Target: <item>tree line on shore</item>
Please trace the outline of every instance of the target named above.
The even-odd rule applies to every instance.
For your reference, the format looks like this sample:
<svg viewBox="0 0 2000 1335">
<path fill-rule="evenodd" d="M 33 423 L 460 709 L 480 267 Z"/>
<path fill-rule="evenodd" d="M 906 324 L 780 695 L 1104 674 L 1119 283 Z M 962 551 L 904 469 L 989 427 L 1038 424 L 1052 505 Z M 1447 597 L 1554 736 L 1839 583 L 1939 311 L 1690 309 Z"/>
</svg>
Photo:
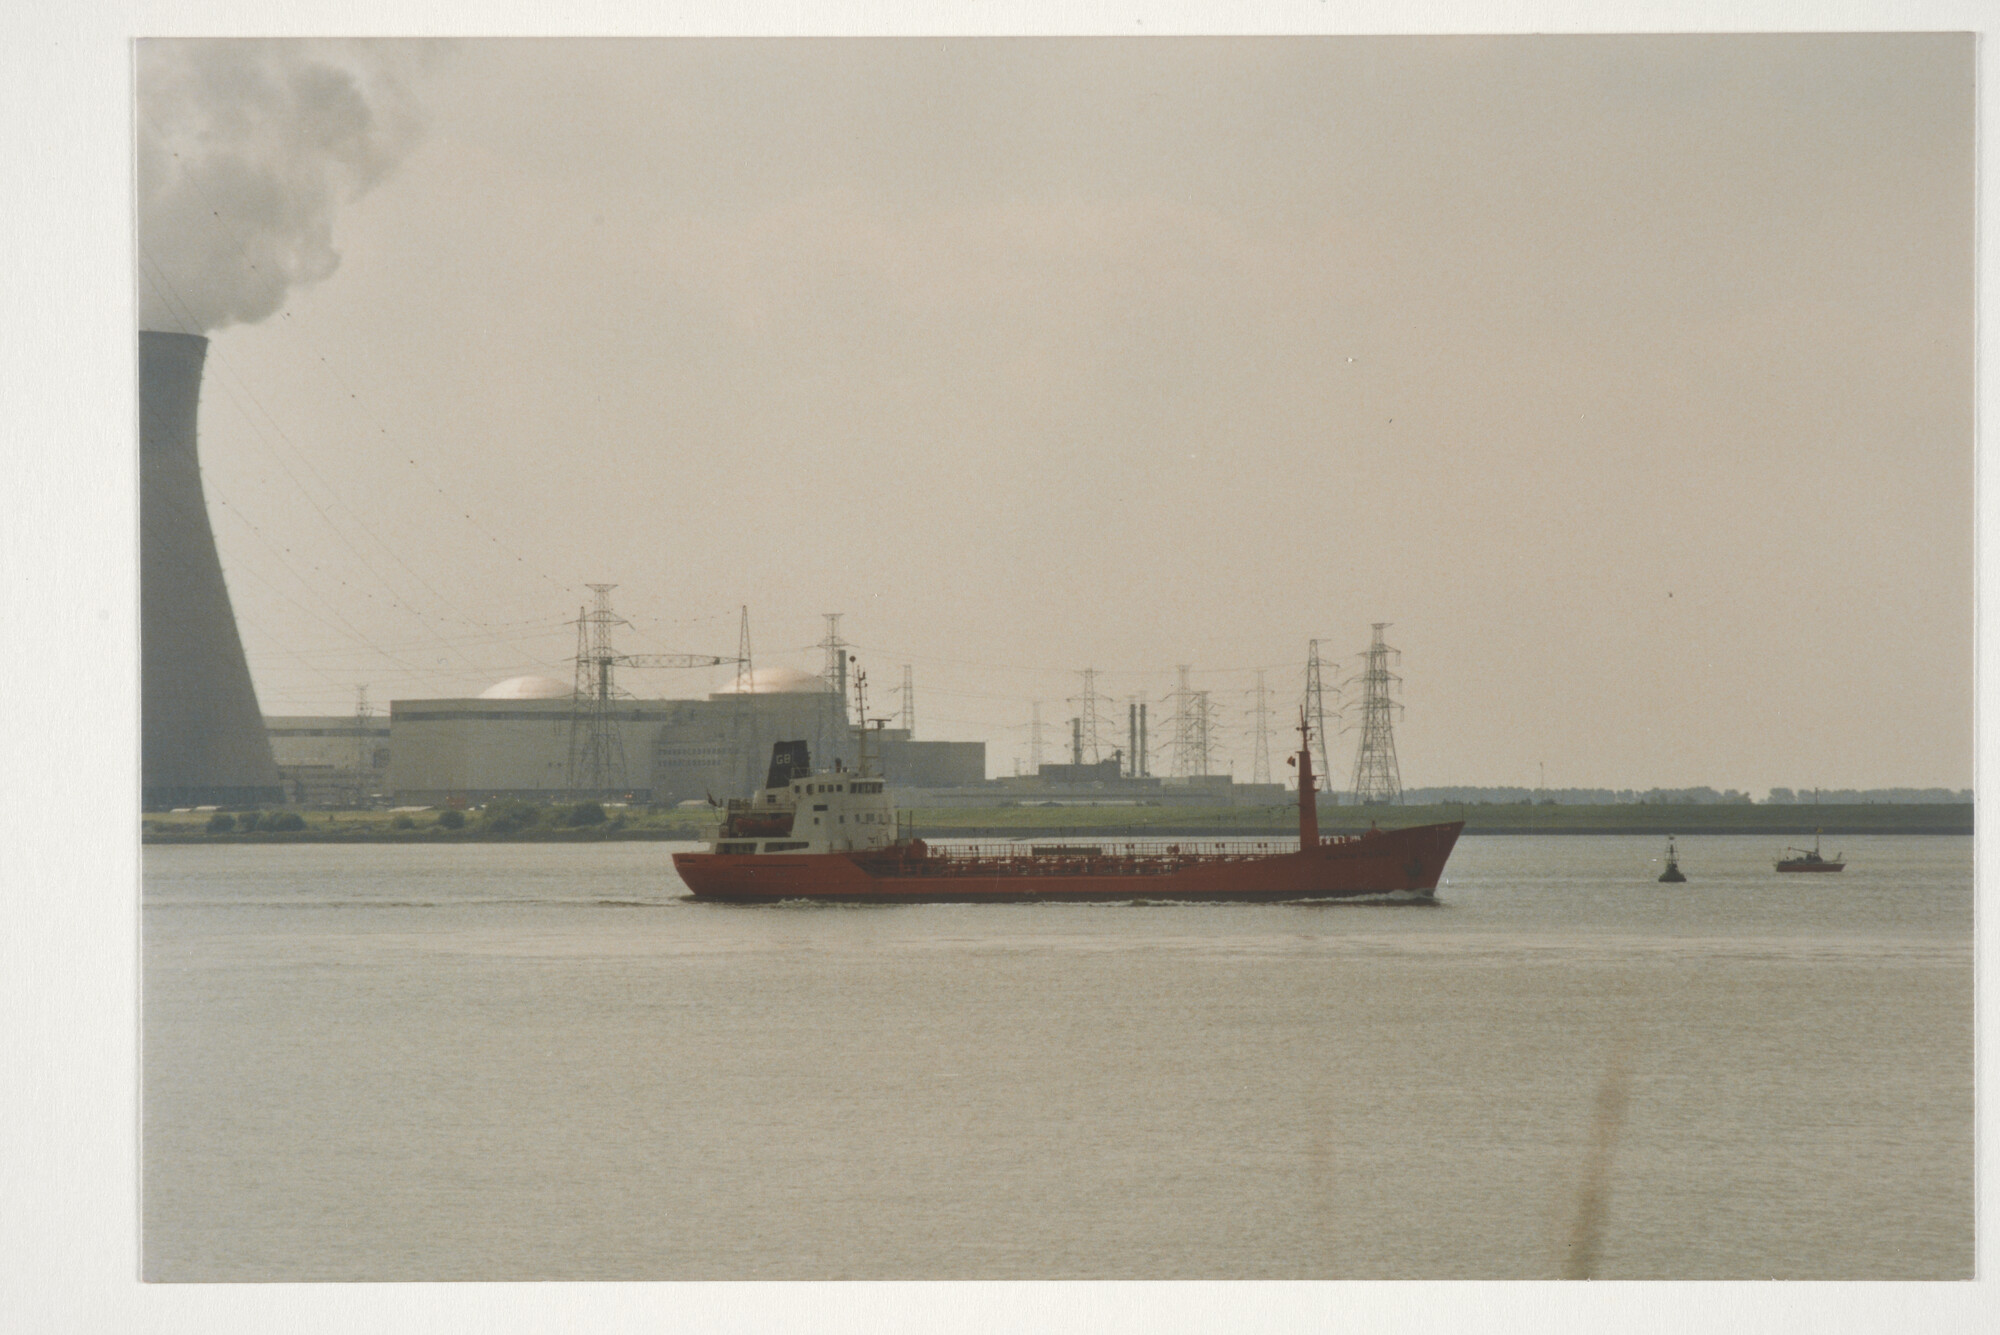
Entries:
<svg viewBox="0 0 2000 1335">
<path fill-rule="evenodd" d="M 1778 805 L 1811 804 L 1816 800 L 1823 805 L 1937 805 L 1972 804 L 1973 790 L 1940 788 L 1814 789 L 1771 788 L 1761 801 L 1738 789 L 1716 790 L 1711 787 L 1633 789 L 1448 786 L 1404 789 L 1404 805 L 1490 804 L 1495 805 L 1547 804 L 1572 805 L 1674 804 L 1691 805 Z"/>
<path fill-rule="evenodd" d="M 387 812 L 386 829 L 398 833 L 467 831 L 499 835 L 570 830 L 622 830 L 628 822 L 624 811 L 611 814 L 597 801 L 547 806 L 521 801 L 495 802 L 470 813 L 456 808 Z M 145 822 L 149 834 L 187 832 L 197 828 L 209 835 L 305 832 L 309 827 L 306 817 L 296 810 L 215 812 L 199 825 L 160 821 Z M 345 812 L 323 818 L 326 828 L 358 834 L 381 828 L 380 812 Z"/>
</svg>

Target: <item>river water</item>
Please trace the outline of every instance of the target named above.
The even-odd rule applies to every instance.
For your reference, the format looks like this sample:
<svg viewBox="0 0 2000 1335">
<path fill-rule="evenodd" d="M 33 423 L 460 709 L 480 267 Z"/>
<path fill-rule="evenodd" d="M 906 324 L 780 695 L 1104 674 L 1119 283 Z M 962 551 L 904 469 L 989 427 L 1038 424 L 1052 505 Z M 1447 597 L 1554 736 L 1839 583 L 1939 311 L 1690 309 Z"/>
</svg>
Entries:
<svg viewBox="0 0 2000 1335">
<path fill-rule="evenodd" d="M 1440 906 L 715 906 L 685 900 L 665 844 L 148 848 L 143 897 L 143 1272 L 149 1280 L 1558 1278 L 1956 1278 L 1973 1267 L 1972 840 L 1941 837 L 1847 838 L 1841 876 L 1776 876 L 1776 839 L 1682 839 L 1686 886 L 1660 886 L 1654 838 L 1467 837 L 1452 858 Z"/>
</svg>

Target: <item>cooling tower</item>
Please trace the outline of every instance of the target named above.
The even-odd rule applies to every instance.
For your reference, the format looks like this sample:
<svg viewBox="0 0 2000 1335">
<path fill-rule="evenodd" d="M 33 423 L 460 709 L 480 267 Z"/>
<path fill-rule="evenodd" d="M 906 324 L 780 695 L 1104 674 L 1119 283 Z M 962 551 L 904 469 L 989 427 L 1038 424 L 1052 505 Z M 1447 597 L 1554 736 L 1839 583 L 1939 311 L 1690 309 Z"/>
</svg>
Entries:
<svg viewBox="0 0 2000 1335">
<path fill-rule="evenodd" d="M 142 802 L 147 809 L 199 805 L 241 806 L 282 801 L 282 786 L 251 681 L 208 518 L 196 450 L 197 407 L 207 339 L 196 335 L 143 331 L 139 334 Z"/>
</svg>

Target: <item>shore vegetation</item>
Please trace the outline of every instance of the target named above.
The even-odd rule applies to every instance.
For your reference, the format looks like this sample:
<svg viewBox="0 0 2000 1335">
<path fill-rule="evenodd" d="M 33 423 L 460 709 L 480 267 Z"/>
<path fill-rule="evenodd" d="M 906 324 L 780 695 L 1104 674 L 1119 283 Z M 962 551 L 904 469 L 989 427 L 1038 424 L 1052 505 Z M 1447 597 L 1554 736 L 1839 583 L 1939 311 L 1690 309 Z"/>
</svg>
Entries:
<svg viewBox="0 0 2000 1335">
<path fill-rule="evenodd" d="M 1331 835 L 1463 819 L 1467 835 L 1592 834 L 1831 836 L 1869 834 L 1972 834 L 1974 808 L 1970 803 L 1794 805 L 1741 803 L 1576 805 L 1525 802 L 1391 806 L 1322 806 L 1318 817 L 1322 832 Z M 140 830 L 145 843 L 589 841 L 608 840 L 694 841 L 705 837 L 714 819 L 706 810 L 618 807 L 589 801 L 573 804 L 494 803 L 479 809 L 200 812 L 144 813 Z M 1286 804 L 1264 808 L 1029 805 L 916 809 L 905 814 L 916 835 L 928 838 L 1281 836 L 1296 829 L 1296 808 Z"/>
</svg>

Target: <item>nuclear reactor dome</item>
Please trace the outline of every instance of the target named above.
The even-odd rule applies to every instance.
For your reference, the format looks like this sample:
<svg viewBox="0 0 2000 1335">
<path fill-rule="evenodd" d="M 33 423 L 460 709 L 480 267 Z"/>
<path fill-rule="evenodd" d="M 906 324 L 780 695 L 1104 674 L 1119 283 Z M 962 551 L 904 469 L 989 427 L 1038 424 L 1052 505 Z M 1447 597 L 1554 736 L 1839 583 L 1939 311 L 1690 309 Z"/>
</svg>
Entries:
<svg viewBox="0 0 2000 1335">
<path fill-rule="evenodd" d="M 747 692 L 760 695 L 781 694 L 816 694 L 828 692 L 827 683 L 820 677 L 787 666 L 774 666 L 754 670 L 750 675 Z M 711 694 L 715 696 L 735 695 L 739 689 L 734 681 Z"/>
<path fill-rule="evenodd" d="M 573 692 L 570 684 L 544 676 L 527 675 L 510 678 L 497 683 L 483 691 L 479 698 L 501 700 L 549 699 L 568 696 Z"/>
</svg>

